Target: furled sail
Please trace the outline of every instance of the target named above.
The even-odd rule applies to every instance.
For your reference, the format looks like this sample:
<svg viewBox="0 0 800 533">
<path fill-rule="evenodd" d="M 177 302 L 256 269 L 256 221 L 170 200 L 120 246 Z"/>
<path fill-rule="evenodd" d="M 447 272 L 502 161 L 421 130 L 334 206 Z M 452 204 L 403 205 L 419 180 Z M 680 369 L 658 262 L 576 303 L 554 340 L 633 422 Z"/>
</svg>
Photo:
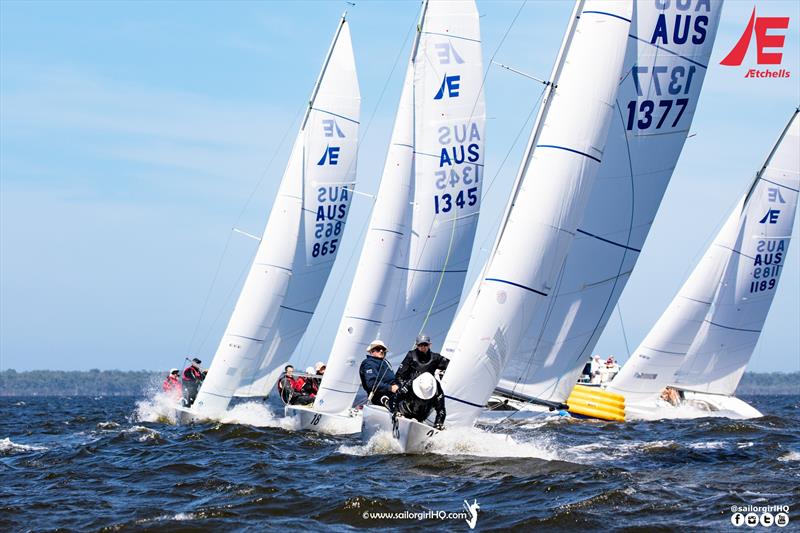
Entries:
<svg viewBox="0 0 800 533">
<path fill-rule="evenodd" d="M 291 354 L 310 321 L 335 259 L 348 213 L 356 172 L 360 95 L 349 28 L 344 16 L 339 25 L 311 97 L 256 256 L 208 373 L 194 405 L 195 410 L 208 415 L 223 412 L 242 381 L 252 384 L 273 370 L 276 355 Z"/>
<path fill-rule="evenodd" d="M 358 368 L 369 342 L 379 336 L 398 353 L 407 350 L 420 330 L 444 332 L 452 319 L 463 287 L 476 227 L 481 195 L 485 111 L 483 95 L 479 16 L 473 0 L 456 1 L 431 1 L 423 4 L 417 36 L 411 56 L 382 179 L 357 270 L 314 406 L 320 412 L 337 413 L 350 407 L 359 388 Z"/>
<path fill-rule="evenodd" d="M 725 395 L 733 395 L 756 344 L 774 296 L 786 257 L 796 211 L 800 184 L 800 120 L 796 111 L 744 197 L 739 203 L 703 258 L 681 290 L 610 386 L 632 403 L 655 398 L 665 386 L 672 385 L 688 390 Z"/>
<path fill-rule="evenodd" d="M 687 137 L 697 105 L 714 42 L 722 6 L 722 1 L 690 0 L 685 2 L 635 1 L 624 67 L 603 159 L 585 211 L 566 260 L 551 293 L 551 299 L 534 317 L 519 350 L 514 353 L 504 371 L 499 388 L 521 396 L 554 402 L 565 402 L 578 375 L 592 352 L 635 266 Z"/>
<path fill-rule="evenodd" d="M 507 363 L 523 348 L 524 336 L 539 313 L 548 306 L 557 288 L 564 261 L 581 222 L 598 169 L 604 157 L 604 149 L 620 80 L 630 26 L 632 3 L 628 1 L 604 2 L 590 0 L 577 3 L 551 78 L 552 84 L 539 112 L 498 237 L 482 276 L 479 290 L 470 308 L 463 307 L 459 312 L 469 314 L 462 331 L 443 381 L 447 402 L 448 424 L 469 425 L 473 423 L 499 381 Z"/>
</svg>

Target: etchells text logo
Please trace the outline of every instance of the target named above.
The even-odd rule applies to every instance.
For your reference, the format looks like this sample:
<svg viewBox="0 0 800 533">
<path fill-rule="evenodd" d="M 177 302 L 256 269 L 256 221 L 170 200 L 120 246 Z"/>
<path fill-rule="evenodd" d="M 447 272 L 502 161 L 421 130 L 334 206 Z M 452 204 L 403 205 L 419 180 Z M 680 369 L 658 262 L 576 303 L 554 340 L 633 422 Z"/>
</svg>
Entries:
<svg viewBox="0 0 800 533">
<path fill-rule="evenodd" d="M 738 66 L 742 65 L 751 43 L 753 34 L 755 34 L 756 58 L 758 66 L 769 65 L 781 65 L 783 55 L 782 50 L 784 46 L 786 35 L 780 30 L 787 30 L 789 26 L 789 17 L 757 17 L 755 6 L 748 23 L 744 31 L 738 41 L 720 64 L 726 66 Z M 745 78 L 790 78 L 790 72 L 783 68 L 749 68 L 745 74 Z"/>
</svg>

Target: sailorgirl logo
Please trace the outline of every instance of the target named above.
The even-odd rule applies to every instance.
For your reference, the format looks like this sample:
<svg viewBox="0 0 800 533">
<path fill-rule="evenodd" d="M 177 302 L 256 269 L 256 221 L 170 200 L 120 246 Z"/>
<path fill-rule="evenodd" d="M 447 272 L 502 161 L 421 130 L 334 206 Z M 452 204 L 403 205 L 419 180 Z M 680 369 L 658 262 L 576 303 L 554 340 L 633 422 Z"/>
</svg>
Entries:
<svg viewBox="0 0 800 533">
<path fill-rule="evenodd" d="M 754 7 L 747 25 L 743 33 L 733 48 L 719 64 L 726 66 L 740 66 L 744 59 L 749 49 L 753 34 L 755 33 L 757 65 L 780 65 L 783 57 L 782 51 L 785 41 L 785 34 L 775 32 L 788 29 L 789 25 L 789 17 L 756 17 L 756 7 Z M 745 75 L 746 78 L 790 78 L 790 72 L 783 68 L 775 70 L 750 68 Z"/>
</svg>

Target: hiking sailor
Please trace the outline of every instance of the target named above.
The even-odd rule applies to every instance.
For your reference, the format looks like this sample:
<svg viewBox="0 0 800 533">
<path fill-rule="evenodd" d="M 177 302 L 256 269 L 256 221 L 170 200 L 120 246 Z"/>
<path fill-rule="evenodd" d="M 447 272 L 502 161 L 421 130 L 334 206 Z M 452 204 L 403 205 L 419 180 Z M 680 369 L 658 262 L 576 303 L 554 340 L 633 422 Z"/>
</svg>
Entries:
<svg viewBox="0 0 800 533">
<path fill-rule="evenodd" d="M 387 349 L 383 341 L 376 339 L 370 343 L 367 349 L 367 355 L 360 365 L 359 373 L 362 386 L 367 393 L 371 403 L 388 407 L 390 398 L 396 393 L 399 387 L 393 371 L 389 362 L 385 360 Z"/>
<path fill-rule="evenodd" d="M 394 416 L 401 416 L 414 419 L 420 422 L 424 422 L 432 410 L 436 410 L 436 415 L 433 428 L 443 430 L 446 414 L 444 393 L 438 380 L 430 372 L 423 372 L 410 383 L 402 386 L 390 402 L 390 409 Z"/>
<path fill-rule="evenodd" d="M 449 364 L 449 360 L 438 353 L 432 352 L 430 348 L 431 340 L 429 336 L 421 333 L 416 339 L 415 345 L 415 349 L 408 352 L 400 365 L 396 374 L 396 378 L 399 382 L 404 384 L 412 381 L 418 376 L 426 372 L 433 374 L 436 370 L 444 372 Z"/>
<path fill-rule="evenodd" d="M 183 395 L 183 402 L 185 407 L 190 407 L 194 402 L 201 384 L 205 378 L 207 371 L 202 370 L 200 366 L 201 360 L 195 357 L 191 361 L 191 365 L 185 368 L 182 375 Z"/>
<path fill-rule="evenodd" d="M 177 400 L 181 398 L 182 394 L 182 389 L 179 375 L 180 371 L 176 368 L 172 368 L 165 380 L 162 384 L 163 390 L 165 393 Z"/>
<path fill-rule="evenodd" d="M 284 374 L 278 383 L 278 387 L 281 398 L 285 404 L 295 404 L 306 405 L 312 403 L 314 399 L 313 396 L 304 392 L 305 381 L 303 377 L 294 377 L 294 367 L 290 364 L 284 368 Z"/>
</svg>

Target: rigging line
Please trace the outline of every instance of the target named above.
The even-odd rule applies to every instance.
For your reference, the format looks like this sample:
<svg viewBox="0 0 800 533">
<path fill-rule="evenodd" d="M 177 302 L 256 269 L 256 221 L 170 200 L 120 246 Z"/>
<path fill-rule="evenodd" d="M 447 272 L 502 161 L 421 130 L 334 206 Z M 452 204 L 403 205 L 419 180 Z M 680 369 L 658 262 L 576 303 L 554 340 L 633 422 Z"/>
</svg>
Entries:
<svg viewBox="0 0 800 533">
<path fill-rule="evenodd" d="M 626 350 L 626 354 L 630 357 L 632 355 L 630 350 L 626 332 L 622 315 L 621 311 L 621 307 L 618 300 L 616 307 L 618 314 Z"/>
<path fill-rule="evenodd" d="M 244 205 L 239 212 L 234 221 L 233 228 L 238 227 L 243 216 L 257 192 L 261 187 L 268 174 L 270 169 L 282 148 L 290 132 L 294 130 L 294 126 L 307 104 L 304 103 L 295 114 L 294 118 L 290 121 L 265 168 L 264 168 L 258 181 L 251 191 Z M 191 354 L 191 348 L 195 340 L 209 303 L 211 295 L 215 287 L 230 245 L 231 239 L 233 232 L 230 232 L 227 238 L 202 306 L 201 311 L 196 323 L 188 344 L 186 352 Z"/>
<path fill-rule="evenodd" d="M 362 134 L 362 138 L 366 137 L 384 97 L 395 71 L 400 58 L 412 34 L 417 26 L 417 19 L 415 15 L 414 21 L 407 32 L 404 40 L 398 51 L 375 106 Z M 367 232 L 368 232 L 377 197 L 376 191 L 371 207 L 367 224 L 364 225 L 359 235 L 357 243 L 361 243 L 364 239 Z M 349 271 L 349 268 L 352 263 L 356 253 L 360 252 L 364 244 L 360 247 L 355 245 L 345 265 L 345 272 Z M 313 339 L 310 343 L 310 347 L 315 347 L 323 328 L 318 328 L 314 335 Z M 303 335 L 296 351 L 301 352 L 308 344 L 306 341 L 306 335 Z M 340 277 L 333 295 L 334 302 L 339 294 L 342 285 L 342 281 Z M 325 323 L 333 306 L 327 306 L 321 322 Z"/>
</svg>

